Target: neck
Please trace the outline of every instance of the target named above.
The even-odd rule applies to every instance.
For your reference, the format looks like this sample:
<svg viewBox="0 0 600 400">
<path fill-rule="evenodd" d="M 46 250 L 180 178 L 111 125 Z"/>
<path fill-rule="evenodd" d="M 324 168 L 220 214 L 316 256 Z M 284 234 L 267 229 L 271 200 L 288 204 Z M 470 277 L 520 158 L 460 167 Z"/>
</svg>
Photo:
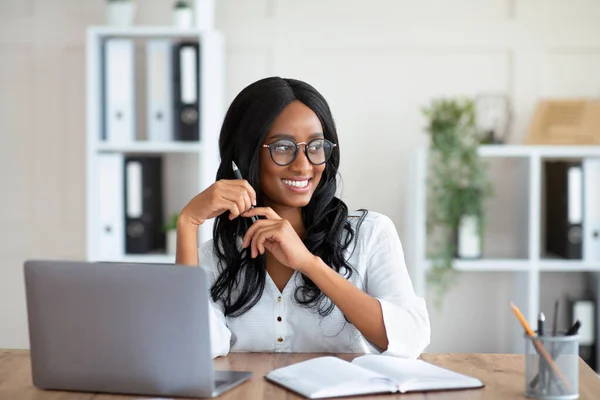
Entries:
<svg viewBox="0 0 600 400">
<path fill-rule="evenodd" d="M 291 207 L 287 207 L 273 204 L 269 204 L 269 202 L 265 202 L 265 205 L 272 208 L 282 219 L 288 220 L 300 238 L 302 238 L 304 234 L 304 225 L 302 217 L 302 213 L 301 208 Z"/>
</svg>

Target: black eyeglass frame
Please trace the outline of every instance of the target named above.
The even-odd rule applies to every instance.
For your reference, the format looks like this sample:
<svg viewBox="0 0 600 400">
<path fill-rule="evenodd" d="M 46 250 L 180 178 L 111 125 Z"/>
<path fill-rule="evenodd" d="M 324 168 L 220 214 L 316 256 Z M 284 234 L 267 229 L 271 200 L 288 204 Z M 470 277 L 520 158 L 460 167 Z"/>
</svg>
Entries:
<svg viewBox="0 0 600 400">
<path fill-rule="evenodd" d="M 269 153 L 272 160 L 276 164 L 280 166 L 287 166 L 293 163 L 296 159 L 299 153 L 300 145 L 304 145 L 304 152 L 306 156 L 308 161 L 312 164 L 317 166 L 325 164 L 329 159 L 333 153 L 333 149 L 338 145 L 324 138 L 316 138 L 306 142 L 299 142 L 297 143 L 290 139 L 278 139 L 273 142 L 269 144 L 263 144 L 262 147 L 269 149 Z M 274 158 L 273 153 L 272 146 L 281 141 L 287 141 L 295 144 L 295 149 L 294 154 L 290 162 L 283 164 L 278 163 Z M 321 141 L 329 143 L 331 146 L 331 151 L 322 163 L 314 163 L 311 159 L 308 153 L 308 149 L 309 145 L 316 141 Z"/>
</svg>

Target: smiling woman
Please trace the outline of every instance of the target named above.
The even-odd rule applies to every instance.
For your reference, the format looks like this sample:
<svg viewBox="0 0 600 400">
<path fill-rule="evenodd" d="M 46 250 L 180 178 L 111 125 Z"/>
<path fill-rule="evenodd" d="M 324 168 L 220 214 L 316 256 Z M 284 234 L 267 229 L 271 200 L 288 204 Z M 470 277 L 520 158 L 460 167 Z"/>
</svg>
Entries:
<svg viewBox="0 0 600 400">
<path fill-rule="evenodd" d="M 213 356 L 223 355 L 231 351 L 326 352 L 374 352 L 416 358 L 429 343 L 430 329 L 428 313 L 423 299 L 415 295 L 405 263 L 401 244 L 393 223 L 386 216 L 370 211 L 349 212 L 344 202 L 335 196 L 340 155 L 337 131 L 327 102 L 315 88 L 302 81 L 274 77 L 258 81 L 245 88 L 232 102 L 224 121 L 219 140 L 221 162 L 215 183 L 192 199 L 182 210 L 178 223 L 177 264 L 199 265 L 211 274 L 211 333 Z M 197 227 L 209 218 L 216 218 L 213 239 L 197 247 Z M 231 162 L 237 165 L 244 179 L 235 179 Z M 261 217 L 254 223 L 249 219 L 255 216 Z"/>
<path fill-rule="evenodd" d="M 268 151 L 262 151 L 260 155 L 260 175 L 261 187 L 267 205 L 273 208 L 288 207 L 298 208 L 308 205 L 311 198 L 321 179 L 327 159 L 331 156 L 334 147 L 332 143 L 323 138 L 323 129 L 320 121 L 315 112 L 298 100 L 294 100 L 278 115 L 264 140 L 263 149 L 268 148 Z M 304 156 L 298 157 L 300 146 L 304 146 Z M 328 143 L 326 154 L 324 143 Z"/>
</svg>

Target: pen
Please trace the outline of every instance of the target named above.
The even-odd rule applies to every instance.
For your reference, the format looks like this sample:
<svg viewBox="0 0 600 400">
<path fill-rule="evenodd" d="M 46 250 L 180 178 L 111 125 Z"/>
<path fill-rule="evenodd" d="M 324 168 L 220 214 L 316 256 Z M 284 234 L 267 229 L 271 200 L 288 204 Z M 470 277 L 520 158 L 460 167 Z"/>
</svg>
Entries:
<svg viewBox="0 0 600 400">
<path fill-rule="evenodd" d="M 543 393 L 545 393 L 547 388 L 546 373 L 546 367 L 541 357 L 538 364 L 538 376 L 541 376 L 541 388 Z M 545 316 L 543 312 L 538 313 L 537 325 L 537 329 L 538 337 L 544 337 L 544 328 Z"/>
<path fill-rule="evenodd" d="M 565 335 L 567 336 L 576 335 L 581 325 L 581 321 L 577 320 L 576 321 L 572 327 L 567 331 Z"/>
<path fill-rule="evenodd" d="M 234 175 L 236 179 L 243 179 L 242 175 L 234 161 L 232 161 L 232 167 Z M 250 218 L 252 222 L 253 223 L 257 221 L 259 217 L 255 216 L 250 217 Z M 255 208 L 253 207 L 255 206 L 251 205 L 251 209 Z"/>
<path fill-rule="evenodd" d="M 543 312 L 540 312 L 538 315 L 538 336 L 543 336 L 544 334 L 544 328 L 545 316 Z"/>
<path fill-rule="evenodd" d="M 552 336 L 556 336 L 557 330 L 557 322 L 558 314 L 559 302 L 560 301 L 556 300 L 554 305 L 554 309 L 553 322 Z"/>
<path fill-rule="evenodd" d="M 548 353 L 542 344 L 535 338 L 535 334 L 520 311 L 514 303 L 510 302 L 510 306 L 517 317 L 519 321 L 525 330 L 527 335 L 531 338 L 538 352 L 545 360 L 549 364 L 551 368 L 553 373 L 558 376 L 569 392 L 573 391 L 572 390 L 571 386 L 564 376 L 553 361 Z"/>
<path fill-rule="evenodd" d="M 553 322 L 552 333 L 552 337 L 556 337 L 557 332 L 557 328 L 558 312 L 559 303 L 558 298 L 556 301 L 555 299 L 554 309 Z M 551 357 L 554 361 L 557 357 L 556 350 L 555 345 L 556 345 L 553 341 L 551 347 L 550 353 L 551 351 Z"/>
</svg>

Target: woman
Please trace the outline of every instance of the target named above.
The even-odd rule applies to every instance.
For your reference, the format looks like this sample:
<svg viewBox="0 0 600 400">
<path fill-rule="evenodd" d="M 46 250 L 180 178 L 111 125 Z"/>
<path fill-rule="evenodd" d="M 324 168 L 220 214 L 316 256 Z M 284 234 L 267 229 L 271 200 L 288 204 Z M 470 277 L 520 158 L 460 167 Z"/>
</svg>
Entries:
<svg viewBox="0 0 600 400">
<path fill-rule="evenodd" d="M 246 88 L 235 98 L 226 115 L 219 138 L 221 162 L 215 183 L 192 199 L 183 209 L 178 220 L 177 264 L 201 265 L 211 276 L 211 337 L 213 358 L 231 351 L 282 352 L 338 352 L 381 353 L 416 358 L 430 342 L 429 319 L 424 300 L 415 295 L 405 264 L 401 244 L 393 223 L 388 217 L 374 212 L 349 213 L 346 204 L 335 196 L 340 155 L 337 132 L 328 104 L 312 86 L 297 80 L 274 77 L 257 81 Z M 198 226 L 211 218 L 216 218 L 212 240 L 197 247 Z M 232 162 L 236 164 L 245 179 L 235 179 Z"/>
</svg>

